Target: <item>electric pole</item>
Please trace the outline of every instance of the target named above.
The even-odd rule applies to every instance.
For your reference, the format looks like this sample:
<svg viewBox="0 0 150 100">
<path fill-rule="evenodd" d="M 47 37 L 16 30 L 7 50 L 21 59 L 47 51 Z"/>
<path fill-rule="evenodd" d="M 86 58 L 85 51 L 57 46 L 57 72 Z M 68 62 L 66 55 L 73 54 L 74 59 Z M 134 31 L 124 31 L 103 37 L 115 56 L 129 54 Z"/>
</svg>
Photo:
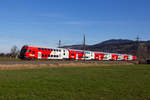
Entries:
<svg viewBox="0 0 150 100">
<path fill-rule="evenodd" d="M 59 49 L 61 46 L 61 40 L 59 40 L 58 47 Z"/>
<path fill-rule="evenodd" d="M 136 56 L 139 58 L 137 59 L 139 63 L 140 56 L 140 52 L 139 41 L 139 35 L 137 35 L 136 40 L 136 48 L 137 46 L 136 52 Z"/>
<path fill-rule="evenodd" d="M 84 62 L 85 60 L 85 33 L 83 36 L 83 52 Z"/>
<path fill-rule="evenodd" d="M 139 35 L 137 35 L 136 40 L 137 44 L 138 43 L 140 38 L 139 39 Z"/>
</svg>

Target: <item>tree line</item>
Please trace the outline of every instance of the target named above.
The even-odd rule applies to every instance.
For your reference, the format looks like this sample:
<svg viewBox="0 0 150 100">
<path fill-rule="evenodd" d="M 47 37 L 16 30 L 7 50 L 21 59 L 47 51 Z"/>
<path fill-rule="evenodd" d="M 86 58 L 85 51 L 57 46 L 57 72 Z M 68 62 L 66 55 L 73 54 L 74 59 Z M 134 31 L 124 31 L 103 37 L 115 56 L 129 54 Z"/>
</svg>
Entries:
<svg viewBox="0 0 150 100">
<path fill-rule="evenodd" d="M 0 53 L 0 57 L 4 57 L 15 58 L 17 59 L 19 55 L 20 51 L 18 47 L 15 45 L 11 48 L 11 49 L 9 53 Z"/>
</svg>

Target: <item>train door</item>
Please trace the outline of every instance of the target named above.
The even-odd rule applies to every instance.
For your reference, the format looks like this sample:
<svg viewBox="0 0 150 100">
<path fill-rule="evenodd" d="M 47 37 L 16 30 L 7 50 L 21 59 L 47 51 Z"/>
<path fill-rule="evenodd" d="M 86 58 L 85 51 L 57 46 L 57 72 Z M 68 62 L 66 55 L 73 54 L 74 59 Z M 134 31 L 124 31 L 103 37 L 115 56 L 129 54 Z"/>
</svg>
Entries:
<svg viewBox="0 0 150 100">
<path fill-rule="evenodd" d="M 103 60 L 109 60 L 109 54 L 105 54 Z"/>
<path fill-rule="evenodd" d="M 111 53 L 107 53 L 107 60 L 112 60 L 112 54 Z"/>
<path fill-rule="evenodd" d="M 78 54 L 76 54 L 76 60 L 78 60 Z"/>
<path fill-rule="evenodd" d="M 91 59 L 95 59 L 95 53 L 93 52 L 91 52 Z"/>
<path fill-rule="evenodd" d="M 91 58 L 91 52 L 89 51 L 87 51 L 83 54 L 85 54 L 85 59 L 87 60 L 91 60 L 92 56 Z"/>
<path fill-rule="evenodd" d="M 101 56 L 99 54 L 98 57 L 99 55 L 99 60 L 101 60 Z"/>
<path fill-rule="evenodd" d="M 128 57 L 128 60 L 132 60 L 132 56 L 130 54 Z"/>
<path fill-rule="evenodd" d="M 62 59 L 69 59 L 69 50 L 67 49 L 62 49 Z"/>
<path fill-rule="evenodd" d="M 41 52 L 38 52 L 38 59 L 41 59 Z"/>
<path fill-rule="evenodd" d="M 123 60 L 123 55 L 119 54 L 121 55 L 118 55 L 118 60 Z"/>
</svg>

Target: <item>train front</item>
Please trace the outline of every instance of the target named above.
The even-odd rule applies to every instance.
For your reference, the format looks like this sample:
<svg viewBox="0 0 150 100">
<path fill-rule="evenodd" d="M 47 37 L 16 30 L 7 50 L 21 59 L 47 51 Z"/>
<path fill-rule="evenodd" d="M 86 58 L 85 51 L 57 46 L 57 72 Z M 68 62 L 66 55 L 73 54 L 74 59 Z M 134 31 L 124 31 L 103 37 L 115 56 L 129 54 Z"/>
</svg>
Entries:
<svg viewBox="0 0 150 100">
<path fill-rule="evenodd" d="M 22 59 L 26 59 L 27 57 L 26 58 L 26 54 L 28 47 L 29 46 L 23 46 L 20 52 L 19 58 Z"/>
</svg>

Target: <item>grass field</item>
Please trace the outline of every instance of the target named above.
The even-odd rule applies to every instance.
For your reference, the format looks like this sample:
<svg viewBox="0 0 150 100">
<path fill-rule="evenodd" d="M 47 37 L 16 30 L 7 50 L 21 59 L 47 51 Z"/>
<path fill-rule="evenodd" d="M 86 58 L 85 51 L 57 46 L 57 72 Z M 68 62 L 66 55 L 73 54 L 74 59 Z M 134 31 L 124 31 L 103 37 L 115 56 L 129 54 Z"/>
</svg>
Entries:
<svg viewBox="0 0 150 100">
<path fill-rule="evenodd" d="M 15 61 L 13 60 L 17 61 L 21 61 L 20 60 L 19 58 L 15 58 L 5 57 L 0 57 L 0 61 Z"/>
<path fill-rule="evenodd" d="M 0 100 L 150 100 L 150 66 L 148 65 L 131 65 L 129 66 L 102 66 L 96 67 L 92 66 L 86 67 L 76 67 L 46 68 L 34 69 L 14 70 L 6 70 L 0 71 Z"/>
</svg>

